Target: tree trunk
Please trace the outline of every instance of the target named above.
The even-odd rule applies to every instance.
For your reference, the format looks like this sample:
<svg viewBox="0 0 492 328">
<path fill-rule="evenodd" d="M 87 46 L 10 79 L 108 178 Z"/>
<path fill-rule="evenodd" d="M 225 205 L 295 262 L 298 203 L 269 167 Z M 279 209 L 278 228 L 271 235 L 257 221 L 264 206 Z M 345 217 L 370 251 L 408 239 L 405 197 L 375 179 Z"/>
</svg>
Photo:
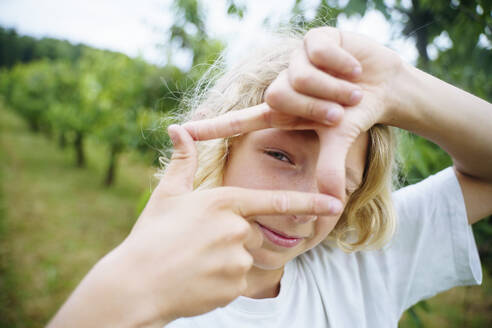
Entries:
<svg viewBox="0 0 492 328">
<path fill-rule="evenodd" d="M 31 131 L 36 133 L 39 132 L 40 129 L 38 121 L 35 119 L 29 119 L 28 122 L 29 122 L 29 126 Z"/>
<path fill-rule="evenodd" d="M 120 151 L 120 147 L 116 145 L 111 145 L 111 147 L 109 163 L 106 173 L 104 184 L 106 187 L 110 187 L 114 182 L 116 172 L 118 155 L 119 155 Z"/>
<path fill-rule="evenodd" d="M 419 64 L 424 70 L 428 70 L 430 61 L 427 50 L 427 47 L 429 43 L 428 28 L 429 25 L 434 23 L 435 19 L 433 15 L 429 10 L 421 9 L 419 0 L 412 0 L 412 11 L 409 15 L 409 18 L 413 27 L 413 31 L 408 31 L 415 35 L 416 41 L 416 47 L 418 51 L 419 55 Z"/>
<path fill-rule="evenodd" d="M 53 129 L 49 126 L 45 124 L 43 124 L 41 128 L 42 133 L 43 133 L 48 140 L 52 140 L 53 138 Z"/>
<path fill-rule="evenodd" d="M 64 132 L 61 132 L 59 135 L 58 143 L 60 148 L 63 149 L 67 148 L 66 147 L 67 142 L 66 135 Z"/>
<path fill-rule="evenodd" d="M 80 132 L 76 132 L 76 136 L 74 144 L 75 149 L 76 153 L 76 163 L 77 167 L 85 167 L 86 163 L 83 147 L 83 141 L 84 135 Z"/>
</svg>

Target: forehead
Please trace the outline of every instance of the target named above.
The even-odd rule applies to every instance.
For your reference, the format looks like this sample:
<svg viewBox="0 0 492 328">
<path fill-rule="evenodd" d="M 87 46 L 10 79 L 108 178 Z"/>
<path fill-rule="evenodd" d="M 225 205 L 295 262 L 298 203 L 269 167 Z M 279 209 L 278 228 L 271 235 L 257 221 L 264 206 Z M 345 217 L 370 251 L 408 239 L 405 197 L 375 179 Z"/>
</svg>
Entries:
<svg viewBox="0 0 492 328">
<path fill-rule="evenodd" d="M 256 131 L 247 134 L 238 139 L 238 144 L 244 144 L 242 143 L 274 146 L 281 148 L 285 147 L 285 150 L 294 152 L 317 162 L 321 150 L 325 147 L 331 148 L 332 142 L 338 142 L 330 133 L 326 133 L 329 127 L 312 130 L 283 130 L 274 128 Z M 365 132 L 358 136 L 349 148 L 346 156 L 345 165 L 347 180 L 359 185 L 363 175 L 367 157 L 368 141 L 369 140 L 368 133 Z M 330 154 L 330 156 L 336 156 L 339 154 Z M 323 163 L 317 163 L 317 165 L 323 165 Z"/>
</svg>

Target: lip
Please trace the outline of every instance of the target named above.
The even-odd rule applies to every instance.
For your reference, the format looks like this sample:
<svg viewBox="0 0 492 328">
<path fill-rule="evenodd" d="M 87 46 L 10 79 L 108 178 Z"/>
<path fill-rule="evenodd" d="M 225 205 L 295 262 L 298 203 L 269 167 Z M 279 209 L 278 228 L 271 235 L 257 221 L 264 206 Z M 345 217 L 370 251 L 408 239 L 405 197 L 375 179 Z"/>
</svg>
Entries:
<svg viewBox="0 0 492 328">
<path fill-rule="evenodd" d="M 270 228 L 263 225 L 257 222 L 257 223 L 265 237 L 271 242 L 279 246 L 290 248 L 295 246 L 299 244 L 304 238 L 302 237 L 296 237 L 288 236 Z"/>
</svg>

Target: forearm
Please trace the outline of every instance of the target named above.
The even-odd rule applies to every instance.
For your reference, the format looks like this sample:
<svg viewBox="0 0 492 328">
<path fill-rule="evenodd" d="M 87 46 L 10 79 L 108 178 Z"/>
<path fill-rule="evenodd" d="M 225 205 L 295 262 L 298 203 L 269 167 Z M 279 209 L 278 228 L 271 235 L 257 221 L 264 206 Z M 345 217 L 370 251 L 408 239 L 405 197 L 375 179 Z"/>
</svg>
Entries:
<svg viewBox="0 0 492 328">
<path fill-rule="evenodd" d="M 386 123 L 418 134 L 438 144 L 452 156 L 456 167 L 460 172 L 483 180 L 492 181 L 492 105 L 481 99 L 442 81 L 411 66 L 404 64 L 396 82 L 391 85 L 391 99 L 389 103 L 391 107 L 386 118 Z"/>
<path fill-rule="evenodd" d="M 162 327 L 171 320 L 160 319 L 149 319 L 154 317 L 150 306 L 146 306 L 140 302 L 142 306 L 135 306 L 135 300 L 139 298 L 132 290 L 137 289 L 126 283 L 125 278 L 121 276 L 126 271 L 122 271 L 118 264 L 113 261 L 111 253 L 96 264 L 61 308 L 48 325 L 47 328 L 71 327 Z"/>
</svg>

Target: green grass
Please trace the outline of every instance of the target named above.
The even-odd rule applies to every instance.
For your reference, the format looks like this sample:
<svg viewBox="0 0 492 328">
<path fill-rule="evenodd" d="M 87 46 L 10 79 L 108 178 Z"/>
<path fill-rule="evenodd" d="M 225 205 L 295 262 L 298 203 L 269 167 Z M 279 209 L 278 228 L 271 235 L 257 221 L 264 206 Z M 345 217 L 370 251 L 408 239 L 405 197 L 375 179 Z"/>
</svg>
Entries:
<svg viewBox="0 0 492 328">
<path fill-rule="evenodd" d="M 417 325 L 406 312 L 400 321 L 399 328 L 428 327 L 479 328 L 488 327 L 492 327 L 492 280 L 490 274 L 483 270 L 484 278 L 481 286 L 477 286 L 457 287 L 427 300 L 428 308 L 426 312 L 422 307 L 418 307 L 416 312 L 422 323 L 421 327 Z"/>
<path fill-rule="evenodd" d="M 80 170 L 74 167 L 71 149 L 60 150 L 55 143 L 41 136 L 30 133 L 24 123 L 12 113 L 0 108 L 0 148 L 2 192 L 0 196 L 0 271 L 2 275 L 0 282 L 0 327 L 42 327 L 97 260 L 123 240 L 136 220 L 136 206 L 143 193 L 147 192 L 155 182 L 152 177 L 154 170 L 131 153 L 122 156 L 115 186 L 109 189 L 102 187 L 103 171 L 107 161 L 104 147 L 93 142 L 87 143 L 88 167 Z"/>
<path fill-rule="evenodd" d="M 0 327 L 43 327 L 97 260 L 123 240 L 136 219 L 136 210 L 155 181 L 152 176 L 155 170 L 145 163 L 135 153 L 122 156 L 115 186 L 109 189 L 101 186 L 107 161 L 105 148 L 93 142 L 87 143 L 88 168 L 76 169 L 71 149 L 60 150 L 55 142 L 29 132 L 25 124 L 14 114 L 0 107 L 0 319 Z M 484 272 L 484 286 L 456 288 L 428 300 L 429 313 L 419 308 L 417 313 L 424 327 L 492 327 L 492 289 L 490 276 Z M 402 328 L 416 327 L 407 313 L 399 323 Z"/>
</svg>

